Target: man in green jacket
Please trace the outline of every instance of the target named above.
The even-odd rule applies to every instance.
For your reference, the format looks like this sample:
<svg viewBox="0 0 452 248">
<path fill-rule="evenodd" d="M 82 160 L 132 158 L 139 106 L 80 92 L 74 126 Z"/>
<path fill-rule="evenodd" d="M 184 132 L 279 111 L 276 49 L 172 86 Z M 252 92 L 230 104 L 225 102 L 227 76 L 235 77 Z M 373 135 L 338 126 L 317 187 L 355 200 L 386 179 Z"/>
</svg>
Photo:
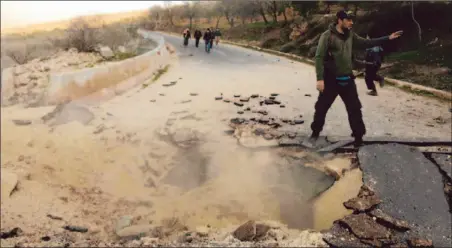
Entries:
<svg viewBox="0 0 452 248">
<path fill-rule="evenodd" d="M 366 39 L 359 36 L 352 31 L 353 21 L 354 17 L 352 12 L 347 12 L 343 10 L 336 14 L 337 19 L 336 23 L 331 25 L 328 30 L 323 33 L 320 38 L 315 57 L 315 62 L 317 82 L 317 88 L 320 92 L 315 107 L 314 119 L 311 125 L 312 133 L 311 137 L 303 145 L 313 148 L 317 139 L 324 126 L 326 114 L 338 95 L 340 96 L 346 107 L 350 126 L 352 130 L 352 135 L 355 140 L 355 146 L 360 146 L 362 143 L 362 138 L 366 132 L 361 110 L 362 105 L 359 99 L 352 69 L 352 49 L 354 45 L 369 47 L 379 45 L 387 40 L 392 40 L 400 37 L 403 32 L 399 31 L 387 36 L 375 39 Z"/>
</svg>

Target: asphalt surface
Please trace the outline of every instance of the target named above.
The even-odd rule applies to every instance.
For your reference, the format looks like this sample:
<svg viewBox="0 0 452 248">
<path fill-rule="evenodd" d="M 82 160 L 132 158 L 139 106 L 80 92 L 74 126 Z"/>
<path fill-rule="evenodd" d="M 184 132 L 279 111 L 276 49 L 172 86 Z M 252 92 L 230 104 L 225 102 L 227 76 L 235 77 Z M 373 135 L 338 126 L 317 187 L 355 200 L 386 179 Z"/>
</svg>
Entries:
<svg viewBox="0 0 452 248">
<path fill-rule="evenodd" d="M 406 221 L 413 226 L 412 231 L 405 233 L 406 237 L 414 238 L 418 237 L 432 239 L 434 247 L 450 247 L 452 243 L 451 231 L 451 215 L 447 201 L 444 192 L 443 177 L 436 165 L 429 160 L 420 152 L 415 148 L 403 145 L 395 144 L 389 144 L 385 145 L 372 145 L 366 146 L 360 149 L 358 155 L 360 166 L 363 171 L 363 178 L 364 184 L 370 187 L 382 199 L 382 203 L 376 207 L 393 217 Z"/>
<path fill-rule="evenodd" d="M 212 99 L 220 93 L 232 98 L 232 94 L 240 94 L 244 96 L 252 94 L 258 94 L 266 96 L 272 93 L 279 93 L 278 100 L 287 106 L 283 110 L 277 106 L 262 106 L 267 109 L 270 115 L 286 118 L 302 117 L 305 122 L 305 125 L 284 127 L 284 130 L 310 134 L 310 126 L 318 93 L 315 87 L 315 70 L 313 66 L 272 55 L 240 47 L 220 43 L 218 47 L 214 45 L 209 55 L 204 50 L 204 41 L 201 40 L 199 47 L 195 47 L 195 41 L 191 39 L 188 46 L 184 48 L 182 38 L 171 35 L 162 34 L 168 43 L 175 47 L 179 56 L 179 65 L 178 69 L 189 77 L 192 85 L 205 92 L 211 94 Z M 361 102 L 363 106 L 362 111 L 367 130 L 366 137 L 411 138 L 430 138 L 443 139 L 450 136 L 450 114 L 444 104 L 435 100 L 413 95 L 391 87 L 379 88 L 379 96 L 375 97 L 366 95 L 367 90 L 363 79 L 356 80 Z M 339 98 L 335 102 L 327 115 L 323 135 L 332 136 L 343 136 L 350 137 L 351 133 L 344 104 Z M 441 116 L 448 121 L 443 124 L 435 123 L 434 118 Z M 242 117 L 252 117 L 246 113 Z"/>
</svg>

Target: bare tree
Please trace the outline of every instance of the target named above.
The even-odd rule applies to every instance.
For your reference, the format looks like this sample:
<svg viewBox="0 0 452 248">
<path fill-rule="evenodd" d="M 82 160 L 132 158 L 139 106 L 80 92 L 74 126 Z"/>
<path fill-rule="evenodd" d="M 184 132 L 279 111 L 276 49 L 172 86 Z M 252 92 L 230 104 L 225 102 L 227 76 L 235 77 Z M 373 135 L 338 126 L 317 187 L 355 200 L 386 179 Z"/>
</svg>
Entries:
<svg viewBox="0 0 452 248">
<path fill-rule="evenodd" d="M 277 19 L 279 9 L 277 1 L 268 1 L 266 2 L 267 6 L 267 12 L 272 16 L 274 24 L 278 22 Z"/>
<path fill-rule="evenodd" d="M 260 14 L 263 19 L 264 23 L 267 24 L 269 23 L 266 17 L 266 11 L 267 5 L 264 1 L 260 1 L 258 0 L 256 1 L 255 2 L 256 6 L 257 4 L 259 14 Z"/>
<path fill-rule="evenodd" d="M 199 14 L 200 8 L 200 2 L 192 2 L 186 1 L 184 4 L 184 11 L 183 15 L 187 18 L 189 19 L 189 28 L 192 29 L 193 21 L 194 18 Z"/>
<path fill-rule="evenodd" d="M 165 17 L 172 26 L 174 26 L 173 17 L 173 9 L 172 2 L 170 1 L 164 1 L 164 13 Z"/>
<path fill-rule="evenodd" d="M 419 41 L 422 42 L 422 31 L 421 27 L 419 23 L 415 18 L 414 13 L 414 3 L 412 0 L 411 5 L 411 15 L 414 22 L 416 23 L 418 30 Z"/>
<path fill-rule="evenodd" d="M 80 52 L 91 52 L 95 51 L 95 47 L 99 41 L 98 37 L 96 34 L 96 29 L 90 25 L 86 19 L 81 17 L 73 20 L 71 22 L 68 29 L 66 31 L 66 37 L 69 47 L 74 47 Z"/>
<path fill-rule="evenodd" d="M 33 53 L 36 51 L 37 47 L 36 45 L 29 44 L 25 41 L 26 42 L 19 47 L 10 47 L 5 49 L 5 54 L 15 61 L 18 64 L 24 64 L 34 58 L 34 57 Z"/>
</svg>

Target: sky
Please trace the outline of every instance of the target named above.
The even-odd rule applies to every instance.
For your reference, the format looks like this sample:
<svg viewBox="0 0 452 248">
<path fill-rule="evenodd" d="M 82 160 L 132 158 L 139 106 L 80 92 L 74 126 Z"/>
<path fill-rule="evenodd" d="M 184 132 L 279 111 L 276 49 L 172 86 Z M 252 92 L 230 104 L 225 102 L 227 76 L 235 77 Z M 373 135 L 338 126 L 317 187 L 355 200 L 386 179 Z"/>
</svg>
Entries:
<svg viewBox="0 0 452 248">
<path fill-rule="evenodd" d="M 124 12 L 136 10 L 142 10 L 147 9 L 151 6 L 157 4 L 162 4 L 162 1 L 1 1 L 1 27 L 2 29 L 6 28 L 17 27 L 38 23 L 48 22 L 67 19 L 78 16 L 106 13 Z"/>
</svg>

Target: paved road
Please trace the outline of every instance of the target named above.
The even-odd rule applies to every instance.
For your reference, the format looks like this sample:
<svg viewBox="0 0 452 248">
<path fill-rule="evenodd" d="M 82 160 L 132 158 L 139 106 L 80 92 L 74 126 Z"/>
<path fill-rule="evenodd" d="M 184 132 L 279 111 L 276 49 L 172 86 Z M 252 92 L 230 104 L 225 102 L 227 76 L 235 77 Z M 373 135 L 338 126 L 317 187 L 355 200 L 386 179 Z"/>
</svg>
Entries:
<svg viewBox="0 0 452 248">
<path fill-rule="evenodd" d="M 279 116 L 288 117 L 303 115 L 307 123 L 298 131 L 305 132 L 310 132 L 309 127 L 317 95 L 315 87 L 315 71 L 312 66 L 271 55 L 247 49 L 223 44 L 213 48 L 211 54 L 205 54 L 202 41 L 199 48 L 194 48 L 194 39 L 186 48 L 182 47 L 182 39 L 174 36 L 164 35 L 167 41 L 176 47 L 180 56 L 180 66 L 199 88 L 213 95 L 207 97 L 212 97 L 220 92 L 231 94 L 235 93 L 248 94 L 254 93 L 267 94 L 274 92 L 281 94 L 280 99 L 287 104 L 287 109 L 270 108 L 270 111 Z M 419 137 L 440 138 L 449 137 L 451 120 L 447 105 L 438 101 L 416 96 L 391 87 L 381 88 L 379 97 L 372 97 L 365 94 L 366 90 L 363 79 L 358 79 L 357 83 L 363 108 L 364 117 L 368 132 L 367 136 L 379 137 L 384 136 L 406 138 Z M 350 133 L 345 108 L 338 98 L 328 114 L 324 134 L 329 135 L 348 136 Z M 444 124 L 437 124 L 433 119 L 439 116 L 445 118 L 448 122 Z M 306 97 L 305 94 L 311 94 L 313 97 Z"/>
<path fill-rule="evenodd" d="M 181 214 L 192 228 L 209 223 L 212 227 L 239 224 L 248 219 L 279 219 L 278 206 L 267 206 L 277 202 L 273 195 L 267 194 L 271 183 L 292 181 L 293 172 L 281 172 L 274 167 L 281 160 L 268 151 L 250 152 L 238 146 L 235 140 L 224 134 L 230 119 L 237 116 L 238 106 L 213 99 L 219 95 L 230 98 L 235 94 L 242 95 L 280 93 L 278 97 L 287 107 L 261 106 L 254 100 L 244 106 L 267 109 L 270 116 L 289 118 L 302 117 L 307 123 L 289 127 L 308 134 L 316 96 L 314 70 L 312 66 L 242 48 L 225 45 L 214 47 L 211 54 L 206 54 L 202 48 L 195 48 L 192 41 L 188 48 L 181 47 L 182 39 L 164 36 L 178 51 L 179 57 L 159 80 L 145 88 L 139 87 L 90 109 L 95 118 L 85 126 L 74 122 L 51 128 L 44 124 L 34 123 L 29 126 L 15 126 L 11 119 L 38 119 L 52 109 L 46 108 L 22 109 L 18 106 L 2 109 L 2 167 L 17 173 L 27 172 L 26 180 L 20 180 L 21 188 L 8 204 L 2 202 L 2 226 L 19 226 L 42 232 L 36 234 L 36 239 L 61 228 L 60 224 L 45 217 L 47 213 L 58 213 L 78 221 L 74 225 L 108 225 L 124 214 L 142 217 L 142 223 L 157 223 L 162 219 Z M 390 88 L 382 89 L 380 97 L 366 96 L 364 82 L 357 80 L 364 108 L 364 116 L 370 136 L 427 137 L 439 138 L 450 137 L 450 114 L 445 104 Z M 344 136 L 350 135 L 345 108 L 338 100 L 328 114 L 325 135 Z M 188 188 L 181 190 L 164 184 L 165 176 L 177 166 L 192 168 L 188 172 L 199 172 L 193 177 L 187 174 L 177 182 Z M 290 200 L 304 191 L 289 185 L 284 190 Z M 438 115 L 448 120 L 446 124 L 436 124 L 432 127 L 426 126 Z M 195 186 L 204 183 L 206 177 L 220 175 L 218 179 L 191 190 Z M 311 212 L 301 213 L 298 205 L 286 210 L 300 216 Z M 165 87 L 161 84 L 177 81 L 174 86 Z M 22 218 L 8 218 L 3 212 L 11 216 L 20 214 Z M 149 215 L 149 206 L 153 206 L 153 213 Z M 252 113 L 246 113 L 243 117 L 251 117 Z M 227 217 L 218 219 L 219 213 Z M 301 174 L 298 181 L 305 181 Z M 79 118 L 70 115 L 65 118 Z M 76 114 L 84 115 L 82 110 Z M 69 189 L 60 186 L 69 185 Z"/>
</svg>

